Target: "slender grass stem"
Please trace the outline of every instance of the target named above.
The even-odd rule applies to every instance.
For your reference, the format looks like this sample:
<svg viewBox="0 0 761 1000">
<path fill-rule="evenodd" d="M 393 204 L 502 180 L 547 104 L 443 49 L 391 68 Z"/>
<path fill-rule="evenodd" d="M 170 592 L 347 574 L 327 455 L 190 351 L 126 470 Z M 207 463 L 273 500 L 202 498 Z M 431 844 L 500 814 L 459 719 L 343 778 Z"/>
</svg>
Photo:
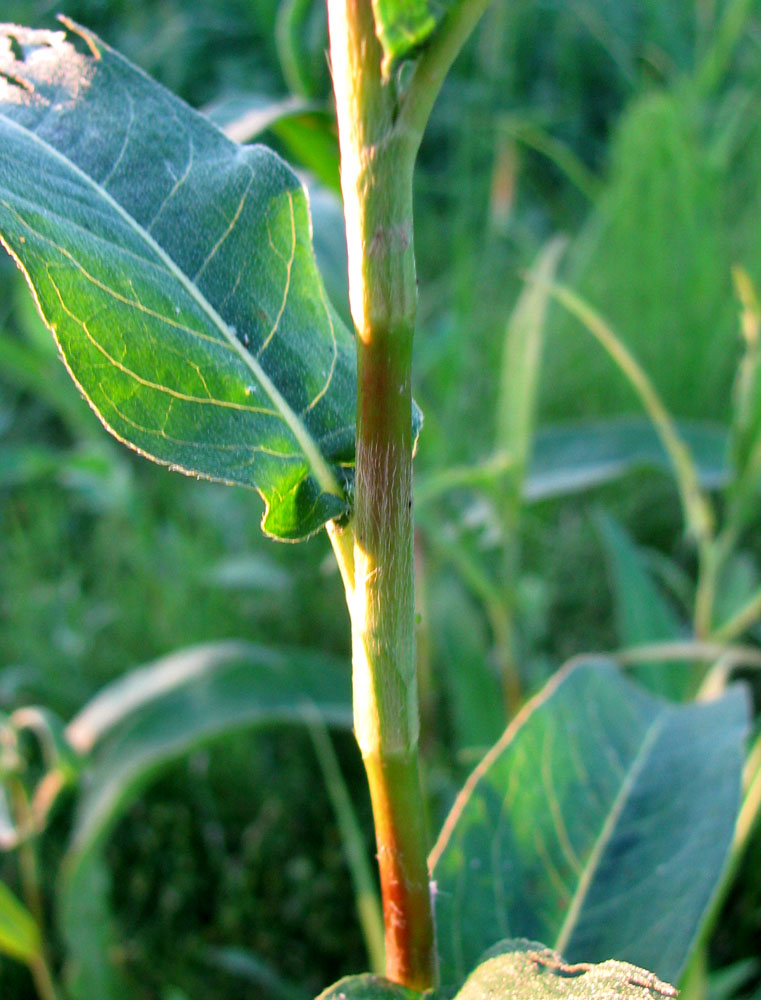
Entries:
<svg viewBox="0 0 761 1000">
<path fill-rule="evenodd" d="M 51 971 L 44 956 L 40 953 L 35 959 L 30 962 L 29 967 L 37 992 L 41 1000 L 60 1000 L 60 995 L 55 984 Z"/>
<path fill-rule="evenodd" d="M 727 71 L 736 48 L 745 33 L 748 21 L 754 9 L 754 0 L 729 0 L 725 7 L 713 33 L 713 42 L 698 68 L 694 78 L 696 92 L 703 97 L 709 96 L 720 84 Z"/>
<path fill-rule="evenodd" d="M 757 647 L 746 645 L 733 645 L 710 641 L 696 641 L 686 640 L 649 643 L 603 652 L 579 654 L 567 662 L 571 663 L 586 662 L 608 662 L 612 660 L 623 667 L 649 662 L 682 662 L 686 660 L 702 661 L 721 660 L 726 672 L 743 665 L 761 669 L 761 651 Z"/>
<path fill-rule="evenodd" d="M 338 825 L 354 889 L 357 913 L 365 942 L 372 971 L 381 976 L 385 970 L 384 925 L 382 913 L 375 880 L 372 874 L 366 853 L 364 840 L 329 733 L 319 713 L 313 709 L 307 709 L 306 718 L 308 729 Z"/>
<path fill-rule="evenodd" d="M 19 873 L 24 902 L 42 931 L 44 917 L 36 854 L 32 840 L 33 818 L 26 791 L 22 783 L 18 778 L 11 776 L 6 780 L 10 793 L 17 825 L 20 835 L 17 850 Z"/>
<path fill-rule="evenodd" d="M 28 961 L 28 967 L 40 1000 L 59 1000 L 59 994 L 45 954 L 44 933 L 44 913 L 36 853 L 32 838 L 28 833 L 32 828 L 33 819 L 25 789 L 18 779 L 12 778 L 7 780 L 10 790 L 18 826 L 24 833 L 19 842 L 17 850 L 20 880 L 23 900 L 38 926 L 40 944 L 36 955 Z"/>
<path fill-rule="evenodd" d="M 757 590 L 740 610 L 714 632 L 716 638 L 723 641 L 731 641 L 736 638 L 758 621 L 761 616 L 761 590 Z"/>
<path fill-rule="evenodd" d="M 746 763 L 744 776 L 745 780 L 745 793 L 736 826 L 735 836 L 733 841 L 731 858 L 737 863 L 749 840 L 751 834 L 761 815 L 761 737 L 758 736 L 750 752 Z"/>
<path fill-rule="evenodd" d="M 720 569 L 720 563 L 719 554 L 715 545 L 709 542 L 699 546 L 699 567 L 693 618 L 695 636 L 700 640 L 705 640 L 713 635 L 713 621 L 716 591 Z"/>
<path fill-rule="evenodd" d="M 631 384 L 652 422 L 671 461 L 678 487 L 686 525 L 700 546 L 713 540 L 715 519 L 710 502 L 700 485 L 696 466 L 669 413 L 648 376 L 620 339 L 596 311 L 567 287 L 553 283 L 546 283 L 550 294 L 578 319 L 607 352 Z M 527 280 L 537 280 L 530 275 Z"/>
<path fill-rule="evenodd" d="M 456 466 L 431 473 L 416 480 L 415 498 L 418 508 L 436 500 L 457 488 L 490 485 L 516 468 L 516 459 L 507 452 L 496 452 L 478 464 Z"/>
<path fill-rule="evenodd" d="M 435 549 L 455 566 L 469 590 L 483 604 L 494 641 L 494 649 L 508 717 L 512 718 L 522 706 L 523 692 L 516 662 L 513 653 L 512 613 L 509 602 L 511 595 L 507 594 L 464 546 L 447 538 L 431 522 L 425 534 Z"/>
</svg>

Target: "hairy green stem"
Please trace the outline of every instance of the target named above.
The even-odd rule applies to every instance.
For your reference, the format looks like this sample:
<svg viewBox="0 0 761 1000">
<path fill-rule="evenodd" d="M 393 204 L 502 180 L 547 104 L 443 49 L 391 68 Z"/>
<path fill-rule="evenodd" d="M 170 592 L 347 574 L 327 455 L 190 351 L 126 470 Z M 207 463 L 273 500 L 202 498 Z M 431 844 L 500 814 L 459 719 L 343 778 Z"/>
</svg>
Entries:
<svg viewBox="0 0 761 1000">
<path fill-rule="evenodd" d="M 383 75 L 383 53 L 376 35 L 371 0 L 327 0 L 331 67 L 336 102 L 349 268 L 350 305 L 357 335 L 358 395 L 355 486 L 353 579 L 347 587 L 352 623 L 355 730 L 369 780 L 375 822 L 385 922 L 386 974 L 391 979 L 421 991 L 434 985 L 435 952 L 418 758 L 419 720 L 414 638 L 414 558 L 413 554 L 411 358 L 417 301 L 412 222 L 412 177 L 415 158 L 430 111 L 451 63 L 490 0 L 456 0 L 416 63 L 405 91 L 400 93 L 396 75 Z M 346 584 L 351 577 L 340 537 L 332 536 Z"/>
<path fill-rule="evenodd" d="M 370 0 L 328 0 L 331 65 L 336 99 L 341 159 L 341 174 L 348 247 L 350 303 L 357 335 L 358 395 L 354 527 L 353 587 L 348 595 L 352 622 L 354 711 L 355 731 L 367 773 L 373 807 L 385 924 L 386 976 L 421 991 L 434 983 L 435 959 L 424 825 L 418 763 L 418 710 L 414 639 L 414 566 L 413 562 L 411 354 L 417 297 L 412 231 L 412 176 L 416 147 L 408 132 L 395 126 L 399 108 L 395 82 L 381 75 L 382 52 L 376 37 Z"/>
</svg>

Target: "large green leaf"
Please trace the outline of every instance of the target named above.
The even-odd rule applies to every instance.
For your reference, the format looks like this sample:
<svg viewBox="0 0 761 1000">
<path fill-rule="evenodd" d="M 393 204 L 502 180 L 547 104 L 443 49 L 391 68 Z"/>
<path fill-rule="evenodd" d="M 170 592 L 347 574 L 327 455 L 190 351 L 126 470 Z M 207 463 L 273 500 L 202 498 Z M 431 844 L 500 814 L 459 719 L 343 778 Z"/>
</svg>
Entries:
<svg viewBox="0 0 761 1000">
<path fill-rule="evenodd" d="M 587 662 L 560 672 L 525 709 L 470 778 L 449 817 L 431 857 L 442 984 L 457 984 L 495 939 L 521 935 L 544 941 L 573 962 L 620 959 L 651 970 L 668 981 L 677 981 L 726 860 L 738 807 L 747 706 L 743 689 L 734 688 L 716 702 L 676 706 L 644 692 L 605 662 Z"/>
<path fill-rule="evenodd" d="M 352 463 L 356 396 L 353 341 L 328 301 L 314 261 L 306 196 L 298 179 L 276 155 L 260 146 L 239 146 L 91 34 L 66 22 L 70 34 L 5 26 L 0 33 L 0 235 L 23 270 L 76 382 L 112 433 L 146 455 L 188 473 L 258 488 L 267 506 L 262 527 L 274 537 L 302 538 L 347 509 L 342 466 Z"/>
<path fill-rule="evenodd" d="M 527 1000 L 653 1000 L 657 997 L 675 997 L 678 993 L 671 985 L 661 982 L 652 973 L 627 963 L 608 960 L 596 965 L 587 963 L 569 965 L 556 953 L 535 942 L 523 940 L 505 941 L 490 953 L 469 976 L 454 1000 L 512 1000 L 516 997 Z"/>
<path fill-rule="evenodd" d="M 247 143 L 269 132 L 281 143 L 290 161 L 309 171 L 331 190 L 340 196 L 339 151 L 334 112 L 327 110 L 322 103 L 292 97 L 277 101 L 259 94 L 234 94 L 221 99 L 203 109 L 206 116 L 232 140 L 241 143 Z M 343 215 L 338 234 L 343 235 Z"/>
</svg>

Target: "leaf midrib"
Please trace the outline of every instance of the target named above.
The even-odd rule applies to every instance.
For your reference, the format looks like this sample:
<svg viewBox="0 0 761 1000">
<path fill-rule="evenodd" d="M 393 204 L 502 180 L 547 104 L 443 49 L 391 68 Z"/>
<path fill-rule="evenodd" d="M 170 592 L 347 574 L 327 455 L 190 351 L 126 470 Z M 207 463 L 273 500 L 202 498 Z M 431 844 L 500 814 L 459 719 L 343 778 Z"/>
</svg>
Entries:
<svg viewBox="0 0 761 1000">
<path fill-rule="evenodd" d="M 261 366 L 246 350 L 214 307 L 169 255 L 137 221 L 99 184 L 83 170 L 52 146 L 40 138 L 37 133 L 18 124 L 3 113 L 2 120 L 11 128 L 30 138 L 48 155 L 61 162 L 111 207 L 155 254 L 164 265 L 171 276 L 175 278 L 222 334 L 233 349 L 259 382 L 301 448 L 314 476 L 323 492 L 339 497 L 343 496 L 335 476 L 320 452 L 316 443 L 309 432 Z"/>
<path fill-rule="evenodd" d="M 611 841 L 635 783 L 642 771 L 651 749 L 663 728 L 663 723 L 667 712 L 663 711 L 648 728 L 644 735 L 640 748 L 630 764 L 616 797 L 589 855 L 563 922 L 552 947 L 560 954 L 565 954 L 568 944 L 577 925 L 578 919 L 605 851 Z"/>
</svg>

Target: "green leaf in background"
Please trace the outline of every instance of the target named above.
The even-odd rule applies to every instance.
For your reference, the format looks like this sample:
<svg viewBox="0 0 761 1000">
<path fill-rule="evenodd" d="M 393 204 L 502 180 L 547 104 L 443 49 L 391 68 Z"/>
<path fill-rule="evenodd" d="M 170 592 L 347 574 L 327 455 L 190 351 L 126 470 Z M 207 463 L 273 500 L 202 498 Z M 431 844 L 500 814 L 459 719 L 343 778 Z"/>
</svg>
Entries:
<svg viewBox="0 0 761 1000">
<path fill-rule="evenodd" d="M 503 350 L 501 380 L 497 411 L 495 442 L 497 452 L 510 454 L 516 463 L 513 475 L 519 490 L 522 484 L 534 434 L 537 386 L 540 374 L 544 327 L 550 297 L 547 285 L 554 277 L 567 242 L 564 237 L 555 237 L 545 245 L 535 261 L 532 271 L 533 280 L 527 283 L 510 317 Z"/>
<path fill-rule="evenodd" d="M 331 301 L 347 324 L 351 324 L 351 319 L 348 290 L 348 261 L 342 203 L 338 195 L 327 188 L 316 185 L 309 185 L 308 189 L 313 227 L 313 239 L 315 253 L 322 278 Z M 423 418 L 415 406 L 413 416 L 418 432 Z"/>
<path fill-rule="evenodd" d="M 717 164 L 710 149 L 719 121 L 696 102 L 693 90 L 681 74 L 671 87 L 645 87 L 632 96 L 617 119 L 606 155 L 605 180 L 584 230 L 569 251 L 566 270 L 568 283 L 581 298 L 600 311 L 648 374 L 671 412 L 693 418 L 724 419 L 736 357 L 737 322 L 730 277 L 731 269 L 737 262 L 757 260 L 757 227 L 750 238 L 744 232 L 754 214 L 740 200 L 730 209 L 725 193 L 742 183 L 736 165 L 741 153 L 735 144 L 725 166 Z M 631 408 L 631 387 L 617 374 L 611 374 L 606 356 L 581 348 L 570 322 L 560 316 L 548 336 L 543 382 L 543 418 L 551 421 L 572 416 L 602 416 Z"/>
<path fill-rule="evenodd" d="M 555 952 L 537 943 L 524 940 L 505 941 L 482 960 L 456 995 L 456 1000 L 511 1000 L 516 997 L 526 1000 L 614 1000 L 653 1000 L 657 997 L 675 997 L 678 991 L 668 984 L 660 981 L 650 972 L 626 963 L 610 960 L 595 965 L 587 963 L 569 965 Z"/>
<path fill-rule="evenodd" d="M 64 970 L 65 994 L 73 1000 L 92 1000 L 96 997 L 111 1000 L 129 1000 L 135 996 L 136 990 L 123 969 L 123 961 L 115 958 L 121 954 L 119 932 L 111 906 L 111 882 L 108 868 L 100 852 L 96 850 L 88 859 L 88 863 L 78 868 L 76 880 L 68 884 L 69 891 L 61 891 L 56 894 L 57 922 L 66 945 L 67 959 Z"/>
<path fill-rule="evenodd" d="M 675 706 L 643 691 L 605 662 L 585 662 L 559 672 L 524 710 L 470 778 L 446 822 L 431 857 L 442 984 L 459 983 L 495 939 L 523 935 L 546 942 L 572 962 L 620 959 L 647 968 L 666 980 L 677 982 L 728 855 L 739 799 L 748 703 L 742 688 L 734 688 L 718 701 Z"/>
<path fill-rule="evenodd" d="M 5 244 L 24 271 L 75 380 L 110 431 L 146 456 L 194 475 L 258 488 L 267 506 L 262 528 L 274 537 L 303 538 L 348 509 L 340 466 L 352 463 L 356 397 L 353 340 L 329 303 L 314 262 L 306 196 L 297 178 L 277 156 L 260 146 L 240 147 L 92 35 L 66 22 L 74 42 L 63 33 L 4 27 L 0 43 L 0 231 Z"/>
<path fill-rule="evenodd" d="M 269 963 L 250 951 L 239 947 L 211 947 L 202 952 L 201 959 L 211 968 L 218 969 L 239 980 L 247 981 L 254 988 L 273 1000 L 307 1000 L 308 995 L 304 989 L 283 978 Z"/>
<path fill-rule="evenodd" d="M 730 511 L 729 515 L 734 522 L 736 530 L 754 516 L 757 505 L 759 478 L 761 471 L 761 306 L 756 288 L 747 273 L 740 267 L 734 269 L 735 288 L 742 307 L 740 322 L 744 351 L 736 372 L 731 413 L 730 442 L 730 455 L 735 474 L 729 486 L 728 495 Z"/>
<path fill-rule="evenodd" d="M 15 847 L 18 841 L 18 832 L 11 811 L 8 799 L 8 794 L 6 788 L 0 785 L 0 851 L 7 851 Z M 0 715 L 0 737 L 5 737 L 3 730 L 7 724 L 5 718 Z"/>
<path fill-rule="evenodd" d="M 276 13 L 274 37 L 281 69 L 288 88 L 293 93 L 313 97 L 325 95 L 329 91 L 331 81 L 328 61 L 324 55 L 329 47 L 326 4 L 320 0 L 280 0 Z"/>
<path fill-rule="evenodd" d="M 241 642 L 230 641 L 210 644 L 174 653 L 148 666 L 135 670 L 106 687 L 67 726 L 67 739 L 78 752 L 92 755 L 86 775 L 86 790 L 80 799 L 73 837 L 72 856 L 84 851 L 105 835 L 120 812 L 165 764 L 225 733 L 247 726 L 277 722 L 303 722 L 304 705 L 312 705 L 329 724 L 351 728 L 351 702 L 349 673 L 340 662 L 316 652 L 296 650 L 284 652 Z"/>
<path fill-rule="evenodd" d="M 30 962 L 39 955 L 41 947 L 40 933 L 34 918 L 4 883 L 0 880 L 0 954 L 4 954 L 24 962 Z"/>
<path fill-rule="evenodd" d="M 349 671 L 330 657 L 307 651 L 278 651 L 246 643 L 229 641 L 204 645 L 175 653 L 130 673 L 105 688 L 71 721 L 65 733 L 72 747 L 89 760 L 77 809 L 74 831 L 59 886 L 59 918 L 76 971 L 77 998 L 107 995 L 100 987 L 103 975 L 103 936 L 110 934 L 102 918 L 91 915 L 108 913 L 108 885 L 101 852 L 108 832 L 141 790 L 171 762 L 199 746 L 225 734 L 247 727 L 281 722 L 302 723 L 306 706 L 317 711 L 327 724 L 351 729 L 352 719 Z"/>
<path fill-rule="evenodd" d="M 418 992 L 377 976 L 369 974 L 361 974 L 343 978 L 322 992 L 316 1000 L 419 1000 L 423 995 Z"/>
<path fill-rule="evenodd" d="M 671 471 L 672 465 L 655 428 L 648 419 L 623 417 L 606 420 L 554 425 L 538 429 L 536 433 L 528 470 L 523 483 L 523 502 L 533 503 L 585 491 L 618 479 L 639 469 L 655 469 Z M 441 471 L 416 476 L 415 487 L 416 501 L 419 507 L 458 487 L 476 487 L 504 481 L 505 476 L 513 474 L 517 463 L 512 454 L 499 451 L 479 464 L 451 467 Z M 714 489 L 727 483 L 730 476 L 726 455 L 728 439 L 727 429 L 717 424 L 700 422 L 678 422 L 676 427 L 680 437 L 688 447 L 695 463 L 700 484 L 707 489 Z"/>
<path fill-rule="evenodd" d="M 663 641 L 675 641 L 686 637 L 689 628 L 678 617 L 653 580 L 637 547 L 621 525 L 603 511 L 599 511 L 596 520 L 608 563 L 612 587 L 618 641 L 623 647 Z M 650 691 L 681 701 L 697 689 L 701 676 L 699 665 L 693 663 L 656 661 L 639 664 L 631 671 Z"/>
<path fill-rule="evenodd" d="M 431 633 L 435 645 L 437 669 L 445 686 L 445 695 L 453 732 L 455 750 L 460 752 L 477 750 L 483 752 L 498 736 L 505 724 L 504 696 L 496 670 L 490 662 L 490 645 L 483 618 L 457 578 L 442 572 L 435 579 L 430 601 Z M 471 762 L 479 758 L 470 757 Z"/>
<path fill-rule="evenodd" d="M 538 431 L 523 494 L 527 502 L 534 502 L 589 489 L 616 479 L 639 468 L 671 469 L 671 465 L 657 432 L 649 420 L 638 418 L 617 418 L 608 420 L 549 426 Z M 729 472 L 726 458 L 727 430 L 718 424 L 695 422 L 677 422 L 676 426 L 680 436 L 688 447 L 695 463 L 701 485 L 710 490 L 728 482 Z"/>
<path fill-rule="evenodd" d="M 113 449 L 103 447 L 104 439 L 99 442 L 87 443 L 77 449 L 66 451 L 41 444 L 15 445 L 0 445 L 0 489 L 53 480 L 85 501 L 85 505 L 98 511 L 125 508 L 133 494 L 129 467 Z"/>
<path fill-rule="evenodd" d="M 761 430 L 761 307 L 756 290 L 746 271 L 739 267 L 734 270 L 735 289 L 742 307 L 740 323 L 744 352 L 739 364 L 735 381 L 732 414 L 731 441 L 731 454 L 738 477 L 742 477 L 751 462 L 758 463 L 757 449 Z"/>
</svg>

